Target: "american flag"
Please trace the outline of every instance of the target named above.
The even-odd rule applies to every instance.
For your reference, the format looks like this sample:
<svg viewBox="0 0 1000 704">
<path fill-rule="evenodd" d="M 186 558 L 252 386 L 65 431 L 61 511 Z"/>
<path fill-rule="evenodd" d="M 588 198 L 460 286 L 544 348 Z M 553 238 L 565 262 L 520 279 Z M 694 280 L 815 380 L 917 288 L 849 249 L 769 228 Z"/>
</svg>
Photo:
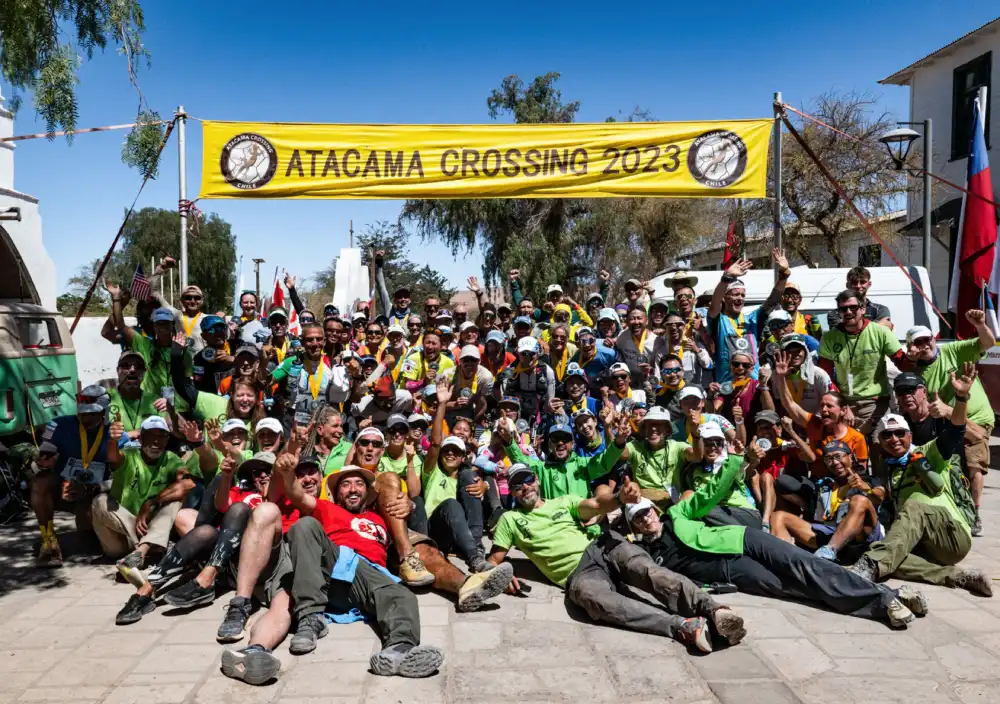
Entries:
<svg viewBox="0 0 1000 704">
<path fill-rule="evenodd" d="M 151 293 L 151 289 L 149 281 L 144 274 L 140 265 L 137 265 L 134 274 L 130 287 L 132 298 L 138 301 L 144 301 L 148 299 Z"/>
</svg>

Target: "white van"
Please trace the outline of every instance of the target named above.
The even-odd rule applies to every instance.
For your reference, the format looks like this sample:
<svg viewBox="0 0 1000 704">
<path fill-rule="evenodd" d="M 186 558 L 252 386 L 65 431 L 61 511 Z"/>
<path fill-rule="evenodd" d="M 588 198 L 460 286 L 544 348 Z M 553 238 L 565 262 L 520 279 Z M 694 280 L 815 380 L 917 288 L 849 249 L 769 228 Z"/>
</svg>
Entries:
<svg viewBox="0 0 1000 704">
<path fill-rule="evenodd" d="M 916 325 L 927 326 L 937 336 L 941 322 L 930 306 L 899 267 L 871 267 L 872 285 L 868 292 L 869 300 L 889 307 L 896 337 L 904 341 L 906 330 Z M 798 285 L 802 293 L 801 312 L 810 314 L 821 323 L 824 331 L 829 329 L 826 314 L 836 308 L 836 295 L 846 288 L 846 276 L 850 268 L 812 268 L 801 266 L 792 268 L 791 281 Z M 766 300 L 774 284 L 775 273 L 770 270 L 750 270 L 742 279 L 747 285 L 746 298 L 747 312 L 752 311 Z M 693 271 L 689 274 L 698 278 L 694 287 L 697 295 L 712 294 L 723 273 L 723 271 Z M 651 282 L 655 292 L 654 297 L 672 300 L 673 294 L 670 284 L 674 273 L 657 274 Z M 923 267 L 911 266 L 905 270 L 935 302 L 928 272 Z"/>
</svg>

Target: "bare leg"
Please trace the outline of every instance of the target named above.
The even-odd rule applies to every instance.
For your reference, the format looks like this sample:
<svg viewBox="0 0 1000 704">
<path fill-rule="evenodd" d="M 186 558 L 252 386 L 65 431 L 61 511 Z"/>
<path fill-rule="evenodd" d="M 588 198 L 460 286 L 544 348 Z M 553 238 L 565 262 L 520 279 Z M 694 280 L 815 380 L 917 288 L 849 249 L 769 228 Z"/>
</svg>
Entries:
<svg viewBox="0 0 1000 704">
<path fill-rule="evenodd" d="M 468 577 L 450 562 L 437 548 L 425 543 L 421 543 L 414 547 L 425 566 L 434 576 L 433 588 L 440 591 L 454 594 L 458 594 L 460 588 Z"/>
<path fill-rule="evenodd" d="M 385 505 L 391 500 L 395 500 L 402 495 L 402 487 L 400 477 L 392 472 L 380 472 L 377 477 L 375 486 L 378 493 L 377 504 L 380 514 L 385 521 L 391 537 L 396 546 L 396 551 L 402 561 L 413 549 L 409 539 L 409 530 L 404 519 L 390 518 L 384 509 Z"/>
<path fill-rule="evenodd" d="M 760 475 L 760 487 L 761 501 L 763 506 L 762 511 L 762 522 L 765 524 L 770 524 L 771 517 L 776 505 L 776 492 L 774 486 L 774 477 L 768 473 Z"/>
<path fill-rule="evenodd" d="M 849 509 L 847 515 L 840 521 L 834 534 L 828 544 L 833 551 L 839 551 L 844 545 L 852 540 L 864 540 L 873 528 L 877 519 L 874 507 L 868 498 L 862 495 L 853 495 L 849 501 Z"/>
<path fill-rule="evenodd" d="M 46 471 L 37 475 L 31 480 L 30 495 L 30 503 L 40 527 L 48 527 L 53 523 L 55 508 L 55 498 L 60 486 L 60 478 L 51 471 Z"/>
<path fill-rule="evenodd" d="M 274 503 L 263 502 L 253 510 L 242 540 L 237 575 L 236 596 L 250 599 L 259 577 L 267 565 L 273 548 L 282 539 L 281 516 L 280 511 Z"/>
<path fill-rule="evenodd" d="M 182 537 L 192 530 L 195 526 L 198 515 L 198 511 L 192 509 L 184 508 L 179 511 L 174 522 L 174 529 L 177 531 L 178 535 Z"/>
<path fill-rule="evenodd" d="M 984 488 L 985 474 L 977 468 L 969 467 L 970 492 L 973 502 L 978 509 Z"/>
<path fill-rule="evenodd" d="M 778 518 L 781 528 L 781 534 L 776 534 L 772 523 L 772 534 L 788 542 L 793 542 L 801 546 L 814 550 L 818 548 L 815 532 L 809 522 L 800 517 L 781 511 L 776 511 L 771 520 Z"/>
<path fill-rule="evenodd" d="M 254 623 L 250 631 L 249 644 L 262 646 L 269 649 L 277 647 L 289 632 L 292 618 L 291 611 L 291 600 L 289 594 L 284 590 L 280 590 L 273 598 L 267 611 L 258 619 Z"/>
<path fill-rule="evenodd" d="M 770 530 L 771 534 L 778 538 L 787 542 L 792 539 L 785 525 L 785 517 L 792 515 L 782 510 L 778 510 L 773 512 L 770 517 Z"/>
</svg>

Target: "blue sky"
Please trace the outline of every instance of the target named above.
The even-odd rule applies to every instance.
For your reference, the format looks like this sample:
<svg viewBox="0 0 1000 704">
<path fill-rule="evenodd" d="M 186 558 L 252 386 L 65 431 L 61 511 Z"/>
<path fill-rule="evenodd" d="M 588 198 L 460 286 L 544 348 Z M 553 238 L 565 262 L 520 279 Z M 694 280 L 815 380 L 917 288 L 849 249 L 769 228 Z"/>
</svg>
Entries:
<svg viewBox="0 0 1000 704">
<path fill-rule="evenodd" d="M 989 0 L 827 3 L 678 3 L 508 2 L 480 6 L 468 2 L 348 4 L 321 2 L 159 2 L 145 1 L 146 42 L 154 61 L 139 77 L 149 104 L 167 116 L 181 103 L 191 116 L 226 120 L 324 122 L 489 122 L 485 98 L 504 76 L 515 73 L 525 79 L 559 70 L 564 98 L 582 101 L 579 121 L 599 121 L 640 104 L 662 120 L 769 117 L 772 92 L 782 90 L 785 100 L 797 106 L 828 90 L 872 92 L 881 107 L 905 120 L 909 90 L 875 82 L 997 16 L 997 5 Z M 62 139 L 21 143 L 17 152 L 15 188 L 40 198 L 46 247 L 56 262 L 61 287 L 79 265 L 104 254 L 141 177 L 120 163 L 121 132 L 78 136 L 71 147 Z M 349 220 L 358 232 L 370 221 L 398 218 L 399 201 L 217 201 L 198 204 L 232 223 L 242 255 L 266 259 L 267 280 L 278 265 L 306 278 L 330 262 L 347 243 Z M 82 66 L 79 85 L 80 127 L 130 122 L 137 104 L 122 58 L 110 50 Z M 422 244 L 414 236 L 411 259 L 437 267 L 458 287 L 467 275 L 481 273 L 478 252 L 456 259 L 439 243 Z M 170 141 L 158 180 L 148 185 L 138 205 L 177 208 L 177 145 Z M 201 128 L 193 120 L 188 127 L 188 195 L 195 198 L 200 184 Z M 27 101 L 15 125 L 18 134 L 44 130 Z"/>
</svg>

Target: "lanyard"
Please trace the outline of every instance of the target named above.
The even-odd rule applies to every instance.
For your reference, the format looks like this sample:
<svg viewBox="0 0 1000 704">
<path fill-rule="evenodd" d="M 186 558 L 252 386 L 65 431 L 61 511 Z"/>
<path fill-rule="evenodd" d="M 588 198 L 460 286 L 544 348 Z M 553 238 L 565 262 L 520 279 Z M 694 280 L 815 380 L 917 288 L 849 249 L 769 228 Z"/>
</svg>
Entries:
<svg viewBox="0 0 1000 704">
<path fill-rule="evenodd" d="M 735 319 L 727 315 L 725 316 L 730 322 L 736 336 L 742 338 L 744 335 L 745 322 L 743 313 L 740 313 L 739 317 Z"/>
<path fill-rule="evenodd" d="M 472 375 L 471 384 L 467 383 L 459 367 L 457 374 L 459 391 L 470 386 L 471 386 L 471 392 L 473 396 L 477 393 L 478 387 L 478 371 Z"/>
<path fill-rule="evenodd" d="M 81 449 L 81 461 L 85 470 L 93 460 L 99 449 L 103 435 L 104 429 L 103 424 L 98 430 L 92 447 L 88 444 L 86 431 L 83 425 L 79 424 L 79 429 Z"/>
<path fill-rule="evenodd" d="M 287 354 L 289 346 L 289 341 L 287 336 L 286 336 L 283 343 L 280 347 L 274 347 L 275 353 L 277 358 L 278 364 L 281 364 L 284 360 Z"/>
<path fill-rule="evenodd" d="M 561 357 L 556 363 L 554 369 L 557 381 L 562 381 L 563 377 L 564 377 L 567 365 L 569 359 L 568 346 L 563 349 Z"/>
<path fill-rule="evenodd" d="M 574 414 L 579 411 L 583 410 L 587 405 L 587 397 L 585 396 L 580 399 L 579 402 L 570 406 L 570 415 Z"/>
<path fill-rule="evenodd" d="M 634 335 L 632 335 L 632 340 L 636 347 L 638 354 L 643 354 L 646 338 L 648 333 L 648 329 L 644 329 L 639 339 L 637 341 Z"/>
<path fill-rule="evenodd" d="M 181 322 L 186 336 L 191 337 L 193 333 L 195 325 L 202 315 L 200 312 L 190 319 L 186 314 L 182 314 Z"/>
<path fill-rule="evenodd" d="M 317 363 L 315 371 L 309 374 L 308 381 L 309 389 L 313 399 L 317 400 L 320 392 L 323 372 L 324 368 L 324 364 L 321 361 Z"/>
<path fill-rule="evenodd" d="M 140 398 L 135 403 L 134 413 L 130 413 L 129 410 L 126 399 L 120 396 L 121 402 L 121 406 L 125 411 L 128 422 L 130 427 L 126 427 L 126 431 L 139 429 L 139 417 L 141 409 L 142 399 L 140 390 Z M 83 446 L 82 441 L 80 446 Z M 100 441 L 98 438 L 98 445 Z"/>
</svg>

